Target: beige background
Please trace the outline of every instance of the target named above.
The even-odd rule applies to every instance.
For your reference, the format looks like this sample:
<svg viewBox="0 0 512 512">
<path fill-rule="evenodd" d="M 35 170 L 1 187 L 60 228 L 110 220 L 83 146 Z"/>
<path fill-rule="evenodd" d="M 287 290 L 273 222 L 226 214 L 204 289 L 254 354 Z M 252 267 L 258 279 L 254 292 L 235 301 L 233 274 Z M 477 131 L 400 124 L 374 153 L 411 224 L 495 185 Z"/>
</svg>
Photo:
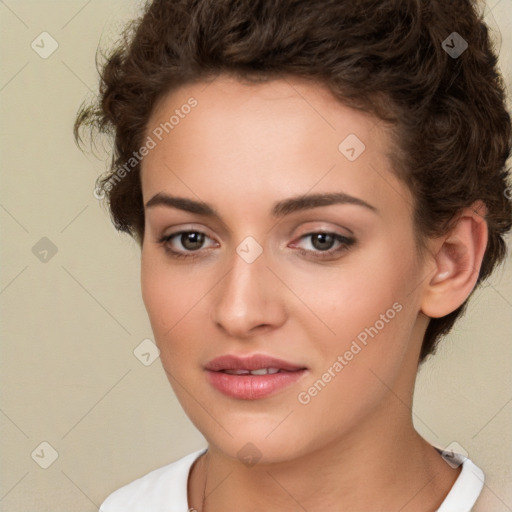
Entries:
<svg viewBox="0 0 512 512">
<path fill-rule="evenodd" d="M 1 155 L 2 186 L 0 190 L 1 254 L 0 276 L 1 334 L 1 398 L 0 407 L 1 453 L 0 511 L 10 512 L 93 512 L 111 491 L 145 473 L 204 446 L 204 440 L 181 411 L 158 361 L 146 367 L 134 355 L 134 350 L 145 338 L 153 338 L 140 295 L 138 247 L 126 236 L 117 234 L 93 192 L 95 177 L 106 167 L 103 161 L 79 153 L 71 137 L 75 111 L 86 96 L 95 93 L 97 82 L 94 60 L 98 40 L 108 45 L 126 19 L 137 12 L 137 3 L 118 0 L 18 0 L 0 1 L 1 65 L 0 75 Z M 487 474 L 485 511 L 512 511 L 512 445 L 510 432 L 512 409 L 512 268 L 510 264 L 473 298 L 469 311 L 471 317 L 461 322 L 440 351 L 420 372 L 414 411 L 415 425 L 430 442 L 442 447 L 456 441 Z M 501 61 L 510 91 L 512 70 L 512 0 L 490 0 L 486 12 L 501 47 Z M 45 60 L 30 46 L 35 39 L 39 53 L 49 51 L 52 42 L 42 32 L 47 31 L 60 46 Z M 41 262 L 47 243 L 48 238 L 58 251 Z M 52 463 L 52 454 L 59 456 L 46 470 L 39 466 Z"/>
</svg>

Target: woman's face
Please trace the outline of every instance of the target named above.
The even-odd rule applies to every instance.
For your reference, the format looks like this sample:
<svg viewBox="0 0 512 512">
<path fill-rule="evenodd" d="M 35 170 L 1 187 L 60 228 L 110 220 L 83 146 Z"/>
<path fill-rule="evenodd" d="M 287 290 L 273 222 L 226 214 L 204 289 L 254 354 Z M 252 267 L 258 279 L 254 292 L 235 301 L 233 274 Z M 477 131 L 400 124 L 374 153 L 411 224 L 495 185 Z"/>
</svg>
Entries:
<svg viewBox="0 0 512 512">
<path fill-rule="evenodd" d="M 185 86 L 162 100 L 151 117 L 146 136 L 148 151 L 141 168 L 146 221 L 142 252 L 142 292 L 164 369 L 184 410 L 212 446 L 233 457 L 280 461 L 303 455 L 344 440 L 358 432 L 394 428 L 398 418 L 411 416 L 407 406 L 412 390 L 425 319 L 421 311 L 421 284 L 427 276 L 416 255 L 412 216 L 412 198 L 406 186 L 393 175 L 388 154 L 393 150 L 383 126 L 373 117 L 340 104 L 320 87 L 294 78 L 250 86 L 222 76 L 209 85 L 203 83 Z"/>
</svg>

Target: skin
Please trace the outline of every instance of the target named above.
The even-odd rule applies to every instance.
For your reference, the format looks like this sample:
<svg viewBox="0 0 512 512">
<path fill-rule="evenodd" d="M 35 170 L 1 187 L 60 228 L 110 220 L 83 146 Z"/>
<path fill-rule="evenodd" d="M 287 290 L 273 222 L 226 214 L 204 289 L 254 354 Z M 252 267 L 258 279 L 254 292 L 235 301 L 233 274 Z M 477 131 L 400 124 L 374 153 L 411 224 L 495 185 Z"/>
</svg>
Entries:
<svg viewBox="0 0 512 512">
<path fill-rule="evenodd" d="M 195 463 L 189 478 L 189 505 L 200 511 L 307 510 L 428 512 L 438 508 L 458 475 L 414 429 L 410 415 L 420 347 L 429 317 L 445 315 L 462 303 L 474 287 L 487 238 L 481 203 L 465 210 L 451 232 L 429 242 L 423 258 L 417 251 L 412 213 L 413 198 L 406 185 L 394 175 L 389 156 L 393 150 L 387 128 L 374 117 L 341 104 L 322 87 L 294 77 L 251 86 L 224 75 L 210 83 L 189 84 L 165 96 L 157 105 L 148 123 L 147 136 L 193 96 L 199 104 L 144 157 L 141 174 L 144 204 L 161 192 L 207 203 L 221 215 L 219 219 L 163 205 L 146 207 L 141 272 L 142 293 L 166 374 L 187 415 L 208 441 L 209 452 Z M 258 400 L 238 400 L 224 396 L 208 383 L 203 367 L 209 360 L 224 354 L 248 355 L 258 353 L 273 356 L 309 368 L 300 381 L 272 396 Z M 309 389 L 351 346 L 352 341 L 398 302 L 401 309 L 308 404 L 299 403 L 298 394 Z M 376 210 L 353 204 L 335 204 L 273 217 L 270 211 L 276 202 L 302 194 L 342 192 L 365 201 Z M 187 253 L 178 236 L 163 244 L 160 238 L 182 231 L 202 232 L 208 237 L 192 258 L 174 258 L 164 247 Z M 356 239 L 352 245 L 325 259 L 309 234 L 321 231 Z M 367 147 L 355 161 L 349 161 L 337 147 L 350 134 L 355 134 Z M 264 251 L 253 263 L 247 263 L 235 250 L 248 235 L 254 238 Z M 246 466 L 236 455 L 250 441 L 262 457 L 255 466 Z M 208 500 L 202 504 L 205 486 Z"/>
</svg>

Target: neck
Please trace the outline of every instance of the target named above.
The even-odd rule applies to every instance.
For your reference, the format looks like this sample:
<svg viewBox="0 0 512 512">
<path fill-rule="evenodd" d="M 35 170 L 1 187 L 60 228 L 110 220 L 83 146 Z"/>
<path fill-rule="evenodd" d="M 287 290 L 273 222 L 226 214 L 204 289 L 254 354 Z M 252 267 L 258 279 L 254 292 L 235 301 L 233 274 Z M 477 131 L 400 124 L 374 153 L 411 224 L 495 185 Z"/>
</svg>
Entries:
<svg viewBox="0 0 512 512">
<path fill-rule="evenodd" d="M 309 451 L 307 455 L 284 462 L 257 464 L 249 468 L 238 460 L 226 456 L 214 447 L 210 447 L 207 461 L 197 465 L 190 489 L 190 502 L 200 512 L 219 510 L 233 512 L 241 510 L 294 511 L 301 508 L 310 512 L 333 510 L 341 512 L 400 510 L 404 512 L 422 512 L 436 509 L 441 503 L 461 471 L 450 468 L 433 448 L 414 430 L 408 408 L 394 398 L 382 406 L 366 422 L 334 442 Z M 203 493 L 207 497 L 202 507 Z"/>
</svg>

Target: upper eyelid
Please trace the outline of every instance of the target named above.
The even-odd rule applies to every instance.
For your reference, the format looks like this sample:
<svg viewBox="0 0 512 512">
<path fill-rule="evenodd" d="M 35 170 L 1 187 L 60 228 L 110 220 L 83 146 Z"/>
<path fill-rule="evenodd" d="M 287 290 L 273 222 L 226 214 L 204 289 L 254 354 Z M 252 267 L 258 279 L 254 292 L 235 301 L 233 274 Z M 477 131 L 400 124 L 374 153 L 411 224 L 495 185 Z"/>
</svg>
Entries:
<svg viewBox="0 0 512 512">
<path fill-rule="evenodd" d="M 351 234 L 347 234 L 339 233 L 333 229 L 325 228 L 319 228 L 315 229 L 309 229 L 304 233 L 296 237 L 301 238 L 311 235 L 320 233 L 329 234 L 342 237 L 348 239 L 353 238 L 352 232 L 353 231 L 349 230 Z M 214 237 L 210 236 L 203 228 L 197 228 L 189 227 L 187 228 L 181 228 L 176 231 L 171 232 L 163 235 L 159 238 L 169 238 L 180 234 L 187 233 L 199 233 L 203 234 L 209 238 L 213 239 Z"/>
<path fill-rule="evenodd" d="M 348 238 L 353 237 L 354 233 L 352 229 L 339 224 L 337 228 L 331 227 L 308 227 L 301 236 L 305 236 L 309 234 L 317 233 L 321 232 L 325 233 L 334 234 Z M 198 227 L 194 226 L 194 223 L 185 223 L 187 222 L 173 226 L 178 230 L 170 232 L 168 235 L 161 235 L 164 236 L 169 236 L 184 232 L 200 232 L 212 238 L 208 233 L 212 231 L 203 225 Z M 325 221 L 307 221 L 300 224 L 316 224 L 320 223 L 325 224 Z M 349 233 L 339 233 L 336 229 L 348 232 Z M 297 231 L 297 229 L 293 229 L 293 233 Z"/>
<path fill-rule="evenodd" d="M 166 238 L 180 234 L 185 233 L 193 232 L 194 233 L 201 233 L 210 238 L 215 238 L 209 234 L 210 230 L 204 227 L 196 227 L 185 224 L 185 228 L 183 225 L 179 225 L 175 230 L 173 229 L 167 233 L 164 229 L 160 238 Z"/>
</svg>

